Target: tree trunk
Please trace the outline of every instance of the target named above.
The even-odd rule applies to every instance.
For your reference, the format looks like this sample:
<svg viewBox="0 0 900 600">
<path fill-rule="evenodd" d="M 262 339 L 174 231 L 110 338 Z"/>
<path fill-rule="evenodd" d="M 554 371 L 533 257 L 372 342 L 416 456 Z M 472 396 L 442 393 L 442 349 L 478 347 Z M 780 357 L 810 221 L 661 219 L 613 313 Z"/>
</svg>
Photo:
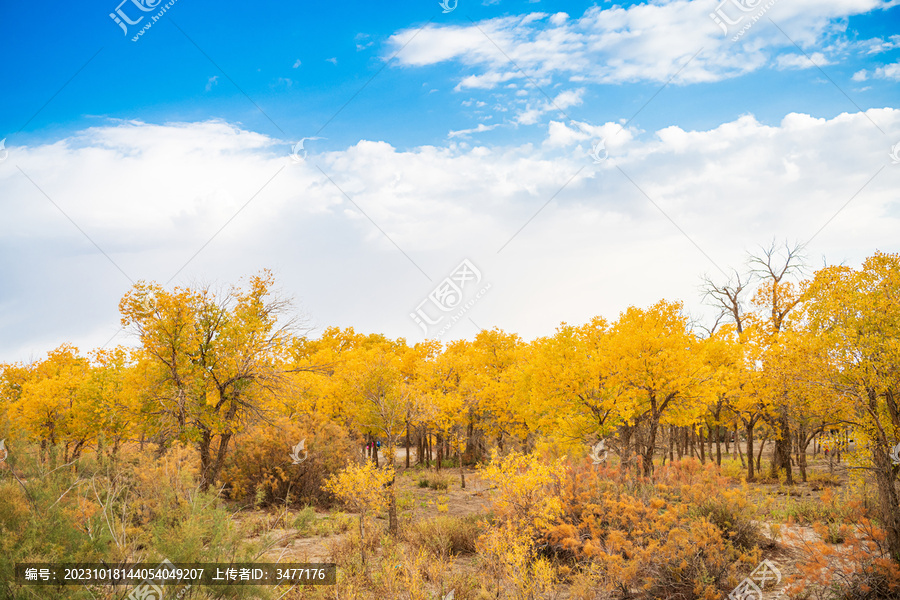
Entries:
<svg viewBox="0 0 900 600">
<path fill-rule="evenodd" d="M 388 516 L 389 514 L 389 532 L 392 537 L 396 538 L 399 534 L 399 527 L 397 511 L 396 492 L 396 470 L 395 466 L 396 458 L 396 440 L 393 432 L 387 431 L 386 454 L 385 460 L 386 464 L 394 473 L 392 480 L 388 483 L 389 505 Z"/>
<path fill-rule="evenodd" d="M 675 428 L 673 427 L 676 434 L 676 451 L 678 460 L 681 460 L 683 457 L 683 432 L 681 427 Z"/>
<path fill-rule="evenodd" d="M 704 433 L 704 429 L 701 427 L 698 432 L 699 442 L 700 456 L 701 464 L 705 464 L 706 460 L 705 447 Z"/>
<path fill-rule="evenodd" d="M 203 429 L 201 435 L 201 439 L 198 443 L 201 465 L 201 474 L 200 487 L 201 491 L 207 491 L 211 485 L 214 485 L 218 478 L 225 461 L 228 445 L 233 434 L 229 432 L 219 434 L 219 444 L 214 458 L 212 452 L 212 443 L 215 436 L 207 429 Z"/>
<path fill-rule="evenodd" d="M 778 418 L 775 424 L 776 436 L 770 472 L 770 477 L 776 478 L 779 472 L 783 469 L 786 475 L 786 485 L 793 485 L 792 471 L 791 466 L 791 457 L 792 435 L 786 409 L 782 407 Z"/>
<path fill-rule="evenodd" d="M 800 469 L 802 481 L 805 483 L 807 482 L 807 450 L 809 443 L 809 439 L 804 435 L 798 439 L 798 453 L 797 460 L 799 469 Z"/>
<path fill-rule="evenodd" d="M 725 431 L 725 437 L 724 441 L 726 454 L 727 452 L 733 460 L 734 457 L 731 448 L 731 441 L 730 443 L 731 431 L 727 429 Z M 737 425 L 734 430 L 735 434 L 735 440 L 738 440 L 737 433 Z"/>
<path fill-rule="evenodd" d="M 658 420 L 652 417 L 649 426 L 648 438 L 642 458 L 643 475 L 648 478 L 652 477 L 653 471 L 653 459 L 658 426 Z"/>
<path fill-rule="evenodd" d="M 423 464 L 425 457 L 425 451 L 424 436 L 421 430 L 419 430 L 417 436 L 417 464 Z"/>
<path fill-rule="evenodd" d="M 688 439 L 689 449 L 689 453 L 692 459 L 695 457 L 697 449 L 697 431 L 693 427 L 685 431 Z M 702 441 L 701 444 L 702 447 Z"/>
<path fill-rule="evenodd" d="M 405 437 L 405 448 L 406 452 L 405 459 L 405 468 L 408 470 L 410 467 L 410 437 L 409 433 L 410 433 L 409 423 L 407 422 L 406 426 Z"/>
<path fill-rule="evenodd" d="M 631 469 L 632 457 L 632 448 L 633 426 L 626 424 L 621 427 L 621 434 L 623 442 L 622 445 L 622 454 L 621 458 L 623 467 L 626 472 Z"/>
<path fill-rule="evenodd" d="M 444 449 L 443 436 L 439 434 L 436 434 L 437 456 L 437 460 L 436 469 L 439 473 L 442 467 L 442 463 L 444 455 Z"/>
<path fill-rule="evenodd" d="M 761 456 L 764 450 L 764 448 L 768 440 L 768 434 L 766 434 L 761 441 L 760 447 L 756 459 L 756 467 L 757 473 L 761 472 Z M 747 455 L 751 460 L 753 459 L 752 455 Z"/>
<path fill-rule="evenodd" d="M 364 512 L 360 514 L 359 521 L 360 545 L 361 560 L 361 564 L 365 567 L 366 559 L 365 547 L 364 526 L 364 522 L 365 514 Z"/>
<path fill-rule="evenodd" d="M 746 425 L 747 443 L 747 481 L 750 482 L 755 480 L 753 453 L 753 434 L 754 424 L 752 423 Z M 736 437 L 735 442 L 740 454 L 739 440 Z M 743 461 L 743 454 L 740 455 Z"/>
<path fill-rule="evenodd" d="M 900 500 L 895 482 L 894 468 L 882 444 L 874 444 L 873 449 L 873 461 L 878 493 L 879 510 L 882 521 L 882 526 L 886 533 L 886 544 L 891 557 L 896 563 L 900 563 Z"/>
<path fill-rule="evenodd" d="M 674 462 L 674 434 L 675 428 L 672 424 L 669 427 L 668 453 L 670 462 Z"/>
<path fill-rule="evenodd" d="M 209 431 L 205 429 L 201 431 L 201 436 L 198 442 L 198 450 L 201 464 L 200 479 L 200 491 L 207 491 L 209 487 L 210 483 L 208 476 L 211 460 L 210 455 L 211 435 Z"/>
<path fill-rule="evenodd" d="M 389 493 L 389 531 L 390 535 L 396 538 L 399 534 L 399 528 L 397 510 L 396 495 L 393 482 L 392 482 Z"/>
<path fill-rule="evenodd" d="M 721 438 L 721 428 L 717 424 L 716 439 L 716 462 L 718 466 L 721 466 L 722 457 Z"/>
</svg>

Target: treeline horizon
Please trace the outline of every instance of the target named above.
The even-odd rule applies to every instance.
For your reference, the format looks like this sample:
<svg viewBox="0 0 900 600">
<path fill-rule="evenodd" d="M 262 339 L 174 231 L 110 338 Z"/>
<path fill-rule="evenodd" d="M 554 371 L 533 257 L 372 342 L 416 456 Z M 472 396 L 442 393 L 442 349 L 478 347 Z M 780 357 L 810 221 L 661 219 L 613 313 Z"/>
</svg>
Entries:
<svg viewBox="0 0 900 600">
<path fill-rule="evenodd" d="M 479 332 L 473 340 L 408 342 L 334 326 L 311 338 L 289 300 L 276 293 L 274 276 L 267 270 L 223 291 L 205 287 L 164 287 L 140 281 L 120 300 L 121 325 L 136 337 L 140 346 L 92 350 L 85 355 L 65 343 L 37 362 L 0 364 L 0 432 L 10 446 L 36 444 L 42 460 L 75 461 L 88 451 L 112 459 L 127 442 L 155 445 L 161 454 L 176 441 L 196 448 L 201 489 L 220 485 L 232 455 L 266 434 L 272 439 L 291 424 L 303 424 L 303 431 L 330 431 L 330 438 L 360 449 L 375 438 L 383 441 L 386 461 L 393 467 L 396 448 L 416 446 L 419 459 L 434 449 L 438 463 L 455 456 L 464 482 L 463 464 L 482 461 L 490 450 L 582 455 L 600 439 L 634 475 L 652 479 L 656 463 L 693 444 L 716 446 L 718 463 L 725 431 L 746 439 L 746 480 L 759 478 L 753 454 L 759 437 L 774 443 L 769 475 L 793 483 L 795 467 L 806 480 L 806 453 L 812 441 L 833 428 L 852 428 L 857 441 L 856 460 L 875 481 L 883 526 L 892 555 L 900 561 L 900 504 L 890 452 L 900 437 L 900 255 L 876 252 L 859 267 L 825 266 L 804 278 L 799 247 L 772 245 L 725 282 L 704 279 L 705 298 L 720 310 L 713 326 L 703 329 L 693 324 L 680 303 L 661 300 L 646 308 L 628 307 L 612 322 L 598 316 L 580 325 L 561 324 L 554 334 L 529 341 L 496 328 Z M 311 456 L 337 456 L 328 437 L 317 436 L 306 447 Z M 285 454 L 300 440 L 283 439 Z M 320 464 L 324 474 L 341 466 Z"/>
</svg>

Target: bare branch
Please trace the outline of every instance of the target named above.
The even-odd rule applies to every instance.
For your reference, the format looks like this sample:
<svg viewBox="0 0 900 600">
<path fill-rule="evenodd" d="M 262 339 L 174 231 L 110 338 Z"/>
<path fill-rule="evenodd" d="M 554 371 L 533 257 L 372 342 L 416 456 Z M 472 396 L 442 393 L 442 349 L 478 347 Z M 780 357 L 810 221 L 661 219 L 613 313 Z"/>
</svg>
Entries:
<svg viewBox="0 0 900 600">
<path fill-rule="evenodd" d="M 723 284 L 716 284 L 709 275 L 703 276 L 703 283 L 701 288 L 704 292 L 703 300 L 712 306 L 716 307 L 719 311 L 715 324 L 710 332 L 710 336 L 723 318 L 729 318 L 736 326 L 738 334 L 742 334 L 744 327 L 744 314 L 742 294 L 746 292 L 752 278 L 752 274 L 743 276 L 735 270 L 731 278 Z"/>
</svg>

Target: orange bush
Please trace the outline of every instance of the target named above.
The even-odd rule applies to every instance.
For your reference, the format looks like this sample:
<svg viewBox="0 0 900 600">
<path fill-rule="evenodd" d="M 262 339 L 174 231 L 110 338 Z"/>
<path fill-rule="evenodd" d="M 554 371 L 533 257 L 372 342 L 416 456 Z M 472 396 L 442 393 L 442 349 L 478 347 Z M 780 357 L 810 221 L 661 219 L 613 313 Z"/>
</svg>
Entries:
<svg viewBox="0 0 900 600">
<path fill-rule="evenodd" d="M 817 598 L 823 600 L 892 600 L 900 597 L 900 565 L 891 559 L 885 542 L 886 536 L 884 530 L 876 526 L 857 504 L 848 518 L 849 523 L 815 523 L 812 527 L 821 540 L 811 541 L 796 535 L 789 535 L 790 541 L 798 544 L 804 553 L 804 558 L 797 563 L 798 573 L 789 578 L 786 588 L 792 598 Z"/>
<path fill-rule="evenodd" d="M 653 598 L 666 597 L 716 599 L 735 585 L 742 574 L 759 562 L 761 552 L 753 545 L 743 548 L 732 539 L 731 522 L 745 517 L 745 506 L 739 503 L 732 506 L 728 497 L 722 495 L 718 475 L 712 470 L 682 461 L 659 473 L 659 481 L 655 483 L 644 480 L 630 481 L 617 469 L 605 466 L 596 467 L 586 462 L 572 467 L 562 485 L 561 496 L 563 511 L 561 522 L 545 531 L 547 545 L 559 556 L 591 569 L 609 594 L 617 589 L 619 593 L 639 591 Z M 720 523 L 711 510 L 704 509 L 704 503 L 717 497 L 718 509 L 732 516 Z"/>
<path fill-rule="evenodd" d="M 273 423 L 254 427 L 240 437 L 223 473 L 222 480 L 233 499 L 252 500 L 260 507 L 287 500 L 295 504 L 327 504 L 332 496 L 322 489 L 325 479 L 345 466 L 353 455 L 353 445 L 345 430 L 333 422 L 320 419 L 308 419 L 302 424 L 286 419 L 281 419 Z M 289 454 L 294 444 L 306 439 L 307 459 L 299 465 L 293 464 Z"/>
</svg>

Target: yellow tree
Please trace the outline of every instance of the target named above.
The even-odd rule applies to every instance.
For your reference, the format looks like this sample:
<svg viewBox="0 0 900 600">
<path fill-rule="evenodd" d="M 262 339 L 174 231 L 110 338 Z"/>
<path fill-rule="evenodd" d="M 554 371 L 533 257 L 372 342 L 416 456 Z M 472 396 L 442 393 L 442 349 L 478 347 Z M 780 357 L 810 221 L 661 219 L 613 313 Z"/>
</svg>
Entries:
<svg viewBox="0 0 900 600">
<path fill-rule="evenodd" d="M 535 420 L 545 435 L 558 436 L 572 444 L 594 443 L 597 438 L 604 438 L 614 432 L 630 415 L 626 413 L 627 403 L 619 401 L 618 395 L 620 388 L 610 384 L 609 324 L 599 316 L 580 326 L 561 324 L 554 336 L 536 340 L 532 359 L 528 365 L 531 390 L 531 405 Z"/>
<path fill-rule="evenodd" d="M 392 468 L 380 469 L 370 461 L 364 461 L 363 464 L 350 464 L 343 470 L 333 475 L 326 481 L 324 488 L 333 494 L 353 511 L 359 513 L 359 526 L 361 561 L 364 565 L 366 561 L 365 550 L 366 546 L 365 531 L 365 523 L 370 514 L 383 508 L 388 501 L 387 489 L 391 486 L 394 480 L 394 473 Z"/>
<path fill-rule="evenodd" d="M 108 445 L 110 455 L 115 456 L 120 446 L 134 431 L 136 408 L 133 400 L 137 394 L 130 353 L 121 346 L 111 349 L 96 349 L 91 354 L 92 369 L 85 387 L 85 393 L 90 399 L 90 403 L 94 408 L 93 414 L 100 432 L 100 436 L 97 441 L 97 451 L 101 452 L 104 445 Z"/>
<path fill-rule="evenodd" d="M 743 427 L 746 438 L 747 467 L 747 481 L 754 481 L 756 477 L 754 457 L 756 426 L 768 415 L 773 414 L 775 397 L 770 386 L 771 380 L 767 377 L 763 368 L 768 336 L 762 336 L 757 325 L 751 323 L 740 336 L 743 362 L 741 381 L 738 387 L 729 398 L 728 406 Z M 735 439 L 735 445 L 739 444 L 741 440 Z M 761 337 L 764 341 L 760 342 Z"/>
<path fill-rule="evenodd" d="M 79 355 L 77 348 L 65 344 L 48 353 L 47 358 L 34 365 L 28 379 L 22 383 L 19 397 L 11 406 L 11 418 L 16 428 L 26 432 L 40 441 L 42 457 L 50 449 L 61 443 L 64 450 L 64 462 L 76 459 L 87 446 L 95 440 L 98 432 L 97 408 L 86 388 L 91 375 L 91 366 L 87 359 Z"/>
<path fill-rule="evenodd" d="M 315 413 L 324 415 L 350 429 L 355 427 L 355 412 L 352 398 L 343 387 L 343 380 L 335 375 L 340 373 L 343 365 L 350 360 L 354 351 L 364 343 L 366 336 L 357 333 L 351 328 L 342 329 L 330 326 L 317 338 L 297 337 L 292 340 L 289 351 L 290 359 L 289 372 L 293 394 L 278 397 L 280 412 L 288 416 Z"/>
<path fill-rule="evenodd" d="M 729 422 L 727 415 L 731 406 L 739 394 L 741 382 L 744 378 L 743 349 L 738 336 L 737 327 L 729 323 L 717 329 L 714 333 L 699 344 L 698 350 L 709 371 L 709 378 L 703 383 L 708 392 L 709 403 L 707 416 L 711 430 L 715 426 L 716 463 L 721 466 L 721 439 L 722 431 Z"/>
<path fill-rule="evenodd" d="M 525 455 L 517 452 L 502 457 L 494 450 L 490 464 L 482 469 L 482 476 L 496 488 L 493 506 L 499 524 L 481 538 L 482 551 L 495 566 L 498 579 L 505 573 L 516 590 L 516 598 L 539 598 L 551 591 L 556 581 L 554 569 L 546 558 L 538 556 L 535 540 L 562 514 L 563 506 L 557 492 L 560 482 L 566 470 L 564 458 L 549 464 L 541 461 L 536 454 Z M 498 580 L 497 589 L 499 598 L 500 585 Z"/>
<path fill-rule="evenodd" d="M 761 360 L 762 374 L 770 379 L 766 383 L 767 393 L 772 394 L 772 410 L 762 414 L 775 432 L 775 444 L 771 468 L 772 478 L 782 469 L 786 474 L 786 480 L 789 485 L 793 483 L 791 459 L 792 423 L 793 416 L 787 396 L 789 391 L 778 387 L 776 351 L 769 352 L 778 342 L 779 337 L 789 322 L 789 316 L 801 299 L 798 287 L 791 280 L 792 276 L 802 270 L 801 246 L 791 246 L 786 243 L 782 249 L 777 249 L 774 242 L 768 248 L 764 248 L 760 254 L 749 258 L 754 271 L 762 280 L 750 302 L 756 311 L 747 317 L 756 329 L 762 352 Z"/>
<path fill-rule="evenodd" d="M 468 439 L 465 429 L 471 422 L 472 408 L 467 400 L 466 391 L 461 384 L 468 365 L 467 342 L 459 341 L 449 344 L 443 353 L 432 352 L 422 363 L 422 375 L 418 389 L 423 401 L 420 409 L 422 421 L 437 432 L 439 443 L 446 442 L 458 454 L 461 487 L 466 488 L 463 462 L 464 446 Z M 438 469 L 443 455 L 439 451 Z"/>
<path fill-rule="evenodd" d="M 643 475 L 652 476 L 654 455 L 660 425 L 664 423 L 680 426 L 688 426 L 699 422 L 705 407 L 703 390 L 701 384 L 708 376 L 707 369 L 696 353 L 697 340 L 690 331 L 687 318 L 682 314 L 682 305 L 663 300 L 645 310 L 631 307 L 621 314 L 611 330 L 609 344 L 609 383 L 621 390 L 620 401 L 625 403 L 625 457 L 629 454 L 631 427 L 638 425 L 645 427 L 641 452 Z"/>
<path fill-rule="evenodd" d="M 810 332 L 824 341 L 827 355 L 832 364 L 831 381 L 837 392 L 853 407 L 853 423 L 857 433 L 867 442 L 871 468 L 877 484 L 882 525 L 887 534 L 886 542 L 890 555 L 900 563 L 900 499 L 896 484 L 898 466 L 891 464 L 890 451 L 900 440 L 900 254 L 887 254 L 879 252 L 865 260 L 860 270 L 844 267 L 828 267 L 817 272 L 807 292 L 804 318 L 808 320 Z"/>
<path fill-rule="evenodd" d="M 796 460 L 803 481 L 807 481 L 807 470 L 806 451 L 812 440 L 826 430 L 852 419 L 846 403 L 841 401 L 840 396 L 829 381 L 833 367 L 828 360 L 828 349 L 824 339 L 803 328 L 801 321 L 782 330 L 777 339 L 768 349 L 770 360 L 766 376 L 776 391 L 774 397 L 779 399 L 778 410 L 790 416 L 791 432 L 796 449 Z"/>
<path fill-rule="evenodd" d="M 517 398 L 515 393 L 517 372 L 515 367 L 520 359 L 523 345 L 520 337 L 515 334 L 508 334 L 498 329 L 480 331 L 472 343 L 468 345 L 468 370 L 461 383 L 465 394 L 469 395 L 477 407 L 480 427 L 484 430 L 485 434 L 494 438 L 499 448 L 503 450 L 505 442 L 511 438 L 525 441 L 528 431 L 528 424 L 524 421 L 521 402 Z"/>
<path fill-rule="evenodd" d="M 404 368 L 407 364 L 403 358 L 410 350 L 403 339 L 392 341 L 380 335 L 371 335 L 340 364 L 340 376 L 347 394 L 353 400 L 357 421 L 364 432 L 383 438 L 386 443 L 385 453 L 389 468 L 393 470 L 398 441 L 404 432 L 408 418 L 411 394 Z M 396 497 L 391 486 L 389 497 L 389 526 L 392 534 L 398 534 L 398 525 L 396 509 Z"/>
<path fill-rule="evenodd" d="M 13 405 L 20 399 L 23 386 L 32 377 L 33 365 L 26 365 L 19 363 L 2 363 L 0 367 L 0 439 L 9 439 L 10 435 L 11 413 Z"/>
<path fill-rule="evenodd" d="M 204 490 L 215 483 L 227 456 L 229 443 L 234 435 L 250 421 L 261 418 L 265 398 L 280 392 L 286 384 L 283 351 L 287 348 L 298 323 L 290 310 L 290 302 L 273 293 L 274 279 L 269 272 L 249 278 L 248 289 L 234 286 L 224 293 L 216 293 L 209 288 L 176 288 L 169 292 L 154 284 L 139 283 L 119 302 L 123 326 L 131 329 L 141 340 L 143 368 L 148 375 L 149 417 L 153 417 L 162 434 L 160 442 L 172 435 L 193 442 L 199 450 L 201 486 Z"/>
<path fill-rule="evenodd" d="M 430 396 L 432 392 L 431 384 L 434 373 L 434 363 L 443 357 L 442 344 L 436 340 L 427 340 L 416 344 L 404 354 L 402 370 L 409 394 L 404 435 L 405 455 L 405 467 L 410 469 L 410 457 L 411 431 L 418 429 L 423 429 L 433 423 Z M 416 457 L 421 460 L 422 456 Z"/>
</svg>

